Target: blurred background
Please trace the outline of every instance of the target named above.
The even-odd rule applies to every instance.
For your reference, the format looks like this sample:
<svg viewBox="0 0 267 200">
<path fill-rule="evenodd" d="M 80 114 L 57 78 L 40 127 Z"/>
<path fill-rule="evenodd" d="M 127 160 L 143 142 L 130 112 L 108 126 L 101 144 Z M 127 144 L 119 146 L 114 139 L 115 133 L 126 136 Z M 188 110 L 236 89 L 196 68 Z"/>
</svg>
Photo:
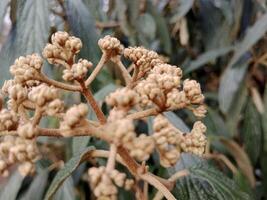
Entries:
<svg viewBox="0 0 267 200">
<path fill-rule="evenodd" d="M 174 192 L 179 199 L 267 199 L 267 43 L 267 1 L 262 0 L 79 0 L 0 0 L 0 84 L 10 78 L 9 67 L 18 56 L 30 54 L 35 52 L 40 53 L 52 34 L 57 31 L 64 30 L 81 39 L 84 45 L 79 57 L 90 59 L 95 65 L 101 56 L 96 40 L 105 35 L 110 34 L 118 38 L 125 47 L 140 45 L 158 52 L 170 63 L 183 68 L 184 78 L 190 77 L 200 82 L 205 96 L 208 109 L 208 113 L 204 121 L 208 129 L 209 146 L 203 159 L 184 154 L 180 162 L 172 169 L 167 170 L 160 167 L 156 155 L 149 162 L 152 171 L 166 177 L 171 170 L 178 170 L 184 168 L 191 168 L 193 175 L 178 181 Z M 69 159 L 78 151 L 90 145 L 106 148 L 105 144 L 86 137 L 60 141 L 55 139 L 41 138 L 39 142 L 46 153 L 45 159 L 39 162 L 41 173 L 37 173 L 36 177 L 24 179 L 20 178 L 15 174 L 9 179 L 2 179 L 0 199 L 42 199 L 44 194 L 56 171 L 56 167 L 47 169 L 49 162 L 56 162 Z M 66 181 L 57 193 L 56 199 L 89 199 L 90 192 L 82 174 L 85 169 L 83 165 L 76 170 L 71 178 Z M 102 102 L 107 94 L 123 83 L 120 73 L 109 63 L 93 84 L 92 88 L 98 101 Z M 178 128 L 187 131 L 196 119 L 189 111 L 178 111 L 165 114 Z M 51 78 L 61 80 L 61 69 L 45 63 L 44 71 Z M 67 104 L 72 104 L 82 100 L 79 95 L 65 93 L 64 97 Z M 137 125 L 139 132 L 151 132 L 151 120 L 146 123 L 140 121 Z M 58 122 L 51 119 L 46 119 L 41 123 L 50 127 L 56 126 Z M 133 195 L 122 193 L 121 199 L 131 199 Z M 150 193 L 153 197 L 155 190 L 151 189 Z M 13 196 L 5 196 L 11 192 Z"/>
</svg>

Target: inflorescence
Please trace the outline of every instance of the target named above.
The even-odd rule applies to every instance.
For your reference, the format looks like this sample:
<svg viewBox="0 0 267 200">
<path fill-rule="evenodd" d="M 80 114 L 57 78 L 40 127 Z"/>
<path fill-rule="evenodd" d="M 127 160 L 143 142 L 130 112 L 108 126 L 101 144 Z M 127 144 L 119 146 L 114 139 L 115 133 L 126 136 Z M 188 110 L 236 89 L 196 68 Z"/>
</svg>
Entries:
<svg viewBox="0 0 267 200">
<path fill-rule="evenodd" d="M 84 135 L 89 135 L 105 141 L 110 144 L 109 156 L 106 167 L 93 167 L 88 170 L 88 179 L 95 196 L 99 199 L 116 199 L 118 191 L 117 187 L 121 187 L 127 190 L 135 190 L 138 184 L 138 180 L 142 179 L 149 182 L 143 175 L 148 173 L 147 168 L 144 164 L 155 150 L 159 153 L 161 166 L 168 167 L 175 165 L 179 159 L 182 152 L 189 152 L 200 156 L 205 152 L 206 138 L 205 134 L 206 126 L 200 121 L 195 122 L 190 133 L 185 133 L 173 126 L 164 115 L 165 111 L 188 109 L 199 119 L 205 116 L 206 110 L 204 103 L 204 97 L 201 91 L 200 85 L 197 81 L 188 79 L 182 81 L 182 71 L 179 67 L 168 64 L 155 52 L 148 50 L 143 47 L 134 47 L 124 48 L 118 39 L 108 35 L 99 40 L 98 44 L 103 53 L 100 62 L 93 68 L 93 63 L 85 59 L 75 59 L 82 47 L 81 39 L 71 36 L 65 32 L 57 32 L 52 36 L 51 43 L 46 45 L 41 56 L 36 54 L 19 57 L 9 69 L 14 79 L 5 81 L 1 91 L 0 122 L 0 130 L 3 136 L 0 145 L 0 174 L 8 176 L 8 168 L 15 163 L 19 163 L 19 171 L 24 175 L 32 174 L 34 170 L 34 162 L 40 158 L 36 140 L 38 136 L 59 136 L 68 137 Z M 122 72 L 126 85 L 109 94 L 105 100 L 110 109 L 107 118 L 101 110 L 88 87 L 98 74 L 107 61 L 114 62 Z M 61 98 L 61 89 L 83 94 L 93 110 L 89 110 L 87 104 L 83 103 L 67 108 Z M 45 58 L 49 63 L 64 67 L 62 77 L 65 82 L 59 82 L 48 78 L 42 71 Z M 153 133 L 149 135 L 145 133 L 139 134 L 135 132 L 134 120 L 143 119 L 150 116 L 155 116 L 153 122 Z M 53 129 L 40 128 L 40 120 L 46 116 L 52 116 L 60 119 L 60 127 Z M 115 163 L 118 155 L 134 177 L 128 178 L 125 174 L 115 169 Z M 134 64 L 133 74 L 128 73 L 121 60 L 122 55 Z M 99 122 L 87 120 L 88 112 L 95 112 Z M 3 108 L 4 97 L 8 97 L 7 108 Z M 166 194 L 167 200 L 172 198 Z"/>
</svg>

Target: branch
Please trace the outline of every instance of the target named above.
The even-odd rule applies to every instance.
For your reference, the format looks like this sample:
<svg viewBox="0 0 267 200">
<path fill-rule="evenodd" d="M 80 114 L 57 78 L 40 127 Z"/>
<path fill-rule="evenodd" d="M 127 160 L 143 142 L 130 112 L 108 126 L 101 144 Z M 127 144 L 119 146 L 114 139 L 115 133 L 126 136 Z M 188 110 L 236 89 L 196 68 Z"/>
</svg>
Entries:
<svg viewBox="0 0 267 200">
<path fill-rule="evenodd" d="M 116 57 L 111 60 L 119 67 L 119 68 L 125 81 L 126 85 L 128 85 L 132 82 L 132 78 L 126 68 L 121 61 L 120 57 L 118 56 L 116 56 Z"/>
<path fill-rule="evenodd" d="M 106 62 L 107 62 L 108 58 L 106 54 L 104 53 L 103 53 L 101 58 L 99 62 L 93 71 L 90 75 L 85 82 L 85 86 L 88 87 L 93 81 L 101 70 Z"/>
<path fill-rule="evenodd" d="M 151 185 L 152 185 L 160 191 L 158 192 L 161 192 L 167 200 L 176 200 L 176 199 L 166 187 L 158 180 L 154 177 L 147 173 L 144 174 L 142 174 L 141 173 L 140 178 L 143 180 L 147 182 Z"/>
<path fill-rule="evenodd" d="M 116 156 L 117 152 L 117 148 L 115 144 L 111 144 L 110 147 L 110 153 L 108 158 L 107 167 L 106 165 L 106 170 L 111 172 L 114 168 L 115 166 Z"/>
<path fill-rule="evenodd" d="M 101 124 L 105 124 L 106 122 L 106 118 L 104 114 L 100 108 L 99 107 L 90 90 L 86 88 L 86 85 L 83 80 L 78 80 L 78 82 L 79 82 L 82 89 L 82 91 L 81 91 L 84 96 L 95 112 L 96 115 L 98 119 Z"/>
<path fill-rule="evenodd" d="M 48 85 L 65 90 L 72 91 L 79 91 L 77 92 L 81 91 L 81 88 L 80 87 L 76 85 L 72 85 L 59 82 L 52 79 L 50 79 L 46 76 L 43 74 L 41 72 L 38 78 L 37 76 L 37 80 L 41 81 L 48 84 Z"/>
<path fill-rule="evenodd" d="M 159 112 L 157 108 L 151 108 L 146 110 L 133 113 L 126 116 L 128 119 L 132 119 L 132 120 L 144 118 L 150 116 L 154 116 L 158 114 Z"/>
</svg>

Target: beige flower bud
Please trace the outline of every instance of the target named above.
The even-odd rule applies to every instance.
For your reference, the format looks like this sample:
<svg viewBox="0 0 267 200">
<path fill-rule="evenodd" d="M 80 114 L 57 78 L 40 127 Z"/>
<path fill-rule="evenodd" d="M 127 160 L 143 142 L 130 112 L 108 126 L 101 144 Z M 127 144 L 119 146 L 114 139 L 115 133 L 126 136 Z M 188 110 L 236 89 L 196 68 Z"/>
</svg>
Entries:
<svg viewBox="0 0 267 200">
<path fill-rule="evenodd" d="M 34 127 L 31 123 L 27 123 L 23 125 L 21 125 L 19 126 L 17 132 L 18 130 L 18 135 L 23 138 L 27 139 L 31 139 L 35 137 L 35 135 L 36 137 L 38 133 L 36 127 Z"/>
<path fill-rule="evenodd" d="M 120 55 L 122 53 L 123 49 L 123 47 L 118 39 L 114 37 L 109 36 L 111 35 L 107 35 L 103 38 L 99 39 L 98 44 L 101 49 L 103 52 L 108 54 L 112 56 Z"/>
</svg>

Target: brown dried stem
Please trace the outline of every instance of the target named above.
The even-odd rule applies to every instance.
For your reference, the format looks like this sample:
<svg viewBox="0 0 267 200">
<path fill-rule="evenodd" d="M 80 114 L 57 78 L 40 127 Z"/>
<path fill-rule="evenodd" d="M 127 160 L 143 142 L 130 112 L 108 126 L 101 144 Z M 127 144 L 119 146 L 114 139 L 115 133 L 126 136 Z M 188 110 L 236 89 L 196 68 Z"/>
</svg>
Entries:
<svg viewBox="0 0 267 200">
<path fill-rule="evenodd" d="M 112 59 L 112 60 L 119 68 L 126 83 L 126 85 L 129 85 L 131 83 L 132 79 L 129 73 L 123 64 L 119 56 L 116 57 Z"/>
<path fill-rule="evenodd" d="M 110 147 L 110 152 L 106 168 L 107 171 L 112 171 L 114 169 L 115 165 L 117 150 L 117 148 L 115 144 L 111 144 Z"/>
</svg>

